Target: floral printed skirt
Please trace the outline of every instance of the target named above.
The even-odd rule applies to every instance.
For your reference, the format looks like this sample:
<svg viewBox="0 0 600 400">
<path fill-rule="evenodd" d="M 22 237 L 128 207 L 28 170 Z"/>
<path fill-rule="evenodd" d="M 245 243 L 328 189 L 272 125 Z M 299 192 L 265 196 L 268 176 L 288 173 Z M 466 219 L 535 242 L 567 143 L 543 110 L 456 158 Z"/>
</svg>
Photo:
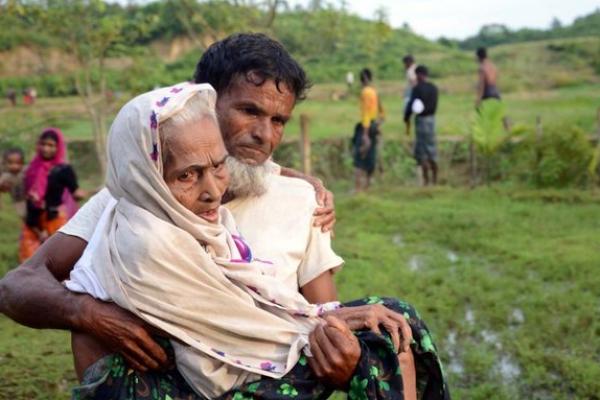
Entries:
<svg viewBox="0 0 600 400">
<path fill-rule="evenodd" d="M 73 389 L 73 400 L 204 400 L 204 397 L 194 392 L 175 368 L 165 371 L 138 372 L 130 369 L 121 355 L 109 355 L 99 360 L 86 370 L 82 384 Z M 354 400 L 381 399 L 403 399 L 402 378 L 397 356 L 390 338 L 386 335 L 377 335 L 370 331 L 355 332 L 361 347 L 361 358 L 346 390 L 349 399 Z M 405 316 L 411 327 L 413 336 L 412 350 L 414 355 L 417 377 L 417 390 L 419 399 L 450 399 L 437 351 L 428 329 L 414 308 L 405 302 L 390 298 L 368 297 L 370 298 L 344 303 L 345 307 L 359 306 L 369 304 L 381 304 Z M 332 388 L 318 381 L 308 365 L 306 358 L 302 356 L 297 364 L 287 375 L 280 379 L 264 378 L 244 385 L 221 396 L 220 400 L 232 400 L 327 399 L 333 392 Z M 168 341 L 160 341 L 172 358 L 173 352 Z"/>
</svg>

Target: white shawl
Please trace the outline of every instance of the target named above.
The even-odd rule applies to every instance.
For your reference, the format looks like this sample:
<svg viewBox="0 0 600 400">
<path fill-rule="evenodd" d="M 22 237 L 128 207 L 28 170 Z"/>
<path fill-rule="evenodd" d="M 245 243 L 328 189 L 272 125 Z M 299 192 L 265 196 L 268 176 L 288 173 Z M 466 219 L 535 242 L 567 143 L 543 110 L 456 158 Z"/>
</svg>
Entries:
<svg viewBox="0 0 600 400">
<path fill-rule="evenodd" d="M 192 96 L 203 96 L 210 106 L 214 107 L 216 94 L 210 85 L 183 83 L 138 96 L 123 107 L 112 125 L 108 144 L 109 161 L 106 185 L 118 202 L 111 214 L 105 231 L 93 257 L 93 270 L 113 301 L 176 338 L 172 342 L 175 349 L 177 366 L 190 385 L 198 392 L 209 397 L 215 397 L 253 377 L 257 374 L 277 378 L 282 377 L 295 365 L 303 348 L 307 345 L 309 333 L 319 321 L 318 317 L 325 308 L 337 307 L 337 304 L 311 305 L 298 293 L 288 291 L 274 277 L 275 266 L 239 252 L 232 235 L 238 235 L 231 215 L 224 207 L 220 208 L 220 223 L 212 224 L 200 218 L 182 206 L 171 194 L 163 179 L 158 132 L 159 124 L 182 109 Z"/>
</svg>

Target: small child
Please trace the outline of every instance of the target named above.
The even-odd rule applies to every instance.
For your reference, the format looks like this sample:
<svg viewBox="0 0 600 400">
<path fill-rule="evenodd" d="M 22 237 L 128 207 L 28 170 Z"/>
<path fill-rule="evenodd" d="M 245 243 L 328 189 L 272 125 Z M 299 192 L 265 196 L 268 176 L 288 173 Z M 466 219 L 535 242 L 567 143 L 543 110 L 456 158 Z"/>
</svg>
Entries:
<svg viewBox="0 0 600 400">
<path fill-rule="evenodd" d="M 5 192 L 9 192 L 18 215 L 22 220 L 25 216 L 26 210 L 25 194 L 23 176 L 24 172 L 25 158 L 23 150 L 15 147 L 7 150 L 3 153 L 2 162 L 2 172 L 0 175 L 0 193 Z"/>
</svg>

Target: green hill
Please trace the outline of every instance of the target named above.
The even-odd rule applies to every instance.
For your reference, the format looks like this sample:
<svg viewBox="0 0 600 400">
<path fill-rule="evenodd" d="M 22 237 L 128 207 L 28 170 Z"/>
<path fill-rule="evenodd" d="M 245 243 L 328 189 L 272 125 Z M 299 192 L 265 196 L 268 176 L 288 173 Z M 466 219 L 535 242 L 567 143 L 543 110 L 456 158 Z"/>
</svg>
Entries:
<svg viewBox="0 0 600 400">
<path fill-rule="evenodd" d="M 401 59 L 407 53 L 415 54 L 418 62 L 428 64 L 433 78 L 443 81 L 448 91 L 462 93 L 471 92 L 476 66 L 471 50 L 460 50 L 453 42 L 432 42 L 404 28 L 393 29 L 383 19 L 379 21 L 367 20 L 330 5 L 280 10 L 269 20 L 269 12 L 263 6 L 237 5 L 233 2 L 201 2 L 179 0 L 123 6 L 108 3 L 97 18 L 101 21 L 118 21 L 120 36 L 116 44 L 108 49 L 111 55 L 108 83 L 113 91 L 138 92 L 156 86 L 189 79 L 197 60 L 205 47 L 215 40 L 237 31 L 261 31 L 278 38 L 304 66 L 313 82 L 342 82 L 347 71 L 357 72 L 362 67 L 372 67 L 377 78 L 384 80 L 402 80 L 404 73 Z M 538 36 L 511 34 L 510 39 L 484 42 L 488 44 L 519 41 L 514 44 L 504 44 L 491 49 L 490 54 L 502 70 L 502 91 L 513 91 L 555 88 L 597 81 L 600 70 L 600 35 L 588 37 L 570 37 L 597 32 L 599 25 L 600 11 L 575 21 L 572 25 L 542 32 L 551 39 L 522 43 L 528 38 L 539 39 Z M 8 6 L 0 7 L 0 26 L 0 81 L 0 93 L 10 88 L 22 89 L 34 85 L 42 96 L 62 96 L 76 94 L 72 57 L 59 50 L 60 43 L 38 25 L 34 17 L 49 11 L 36 2 L 28 2 L 17 13 Z M 182 55 L 169 62 L 174 42 L 181 42 L 187 39 L 187 45 L 177 50 Z M 156 43 L 171 43 L 169 52 L 162 49 Z M 466 40 L 462 47 L 473 47 Z"/>
</svg>

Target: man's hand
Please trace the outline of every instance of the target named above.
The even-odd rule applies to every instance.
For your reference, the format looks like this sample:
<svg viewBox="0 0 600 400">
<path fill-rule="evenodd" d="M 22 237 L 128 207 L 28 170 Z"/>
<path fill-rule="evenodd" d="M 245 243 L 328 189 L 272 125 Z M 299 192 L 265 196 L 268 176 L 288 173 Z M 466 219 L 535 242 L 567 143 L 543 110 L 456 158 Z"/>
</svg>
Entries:
<svg viewBox="0 0 600 400">
<path fill-rule="evenodd" d="M 382 334 L 379 327 L 381 324 L 390 335 L 395 348 L 399 352 L 409 351 L 412 338 L 412 332 L 410 327 L 404 316 L 397 313 L 389 309 L 382 305 L 376 304 L 353 307 L 345 307 L 325 313 L 328 316 L 334 316 L 343 321 L 352 331 L 368 329 L 378 334 Z"/>
<path fill-rule="evenodd" d="M 332 316 L 327 316 L 325 319 L 326 323 L 318 326 L 309 336 L 310 350 L 313 356 L 308 358 L 309 365 L 320 380 L 336 388 L 342 388 L 346 387 L 355 370 L 361 355 L 361 349 L 357 339 L 347 325 L 338 319 Z"/>
<path fill-rule="evenodd" d="M 113 303 L 105 303 L 86 296 L 82 300 L 82 329 L 87 333 L 92 335 L 102 342 L 110 352 L 121 353 L 133 368 L 139 371 L 144 372 L 150 369 L 156 369 L 168 367 L 168 358 L 162 347 L 153 340 L 151 334 L 158 332 L 152 327 L 128 311 L 121 308 Z"/>
</svg>

